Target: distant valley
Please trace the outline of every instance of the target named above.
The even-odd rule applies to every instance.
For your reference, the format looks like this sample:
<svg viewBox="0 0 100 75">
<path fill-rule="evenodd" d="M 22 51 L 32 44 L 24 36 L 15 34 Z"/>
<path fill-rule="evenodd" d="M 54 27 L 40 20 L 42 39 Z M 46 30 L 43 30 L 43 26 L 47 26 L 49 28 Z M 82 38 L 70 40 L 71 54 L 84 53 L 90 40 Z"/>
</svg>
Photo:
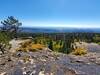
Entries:
<svg viewBox="0 0 100 75">
<path fill-rule="evenodd" d="M 100 28 L 34 28 L 25 27 L 21 28 L 22 30 L 22 32 L 37 33 L 41 33 L 39 32 L 46 33 L 62 33 L 71 32 L 69 33 L 74 32 L 80 32 L 85 33 L 83 32 L 87 33 L 85 32 L 92 33 L 100 33 Z"/>
</svg>

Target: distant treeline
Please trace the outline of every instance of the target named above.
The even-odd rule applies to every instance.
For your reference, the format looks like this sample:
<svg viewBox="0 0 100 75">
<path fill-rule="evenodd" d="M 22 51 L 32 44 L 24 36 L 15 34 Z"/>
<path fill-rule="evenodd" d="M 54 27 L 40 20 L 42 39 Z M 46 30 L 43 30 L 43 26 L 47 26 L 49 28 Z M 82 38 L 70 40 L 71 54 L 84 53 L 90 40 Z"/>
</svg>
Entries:
<svg viewBox="0 0 100 75">
<path fill-rule="evenodd" d="M 68 40 L 69 39 L 78 41 L 89 42 L 87 43 L 94 42 L 100 42 L 100 33 L 27 33 L 21 32 L 23 33 L 19 33 L 18 36 L 19 37 L 34 37 L 32 38 L 38 37 L 42 37 L 51 39 L 56 41 L 57 40 Z"/>
<path fill-rule="evenodd" d="M 92 43 L 90 42 L 94 43 L 93 42 L 95 43 L 99 43 L 100 41 L 100 34 L 98 33 L 20 33 L 18 34 L 19 38 L 24 37 L 32 37 L 33 39 L 33 41 L 36 45 L 37 43 L 42 44 L 49 46 L 47 47 L 54 51 L 65 53 L 69 53 L 73 51 L 74 49 L 78 49 L 76 48 L 74 43 L 77 42 L 83 42 Z M 79 53 L 81 52 L 76 52 Z"/>
</svg>

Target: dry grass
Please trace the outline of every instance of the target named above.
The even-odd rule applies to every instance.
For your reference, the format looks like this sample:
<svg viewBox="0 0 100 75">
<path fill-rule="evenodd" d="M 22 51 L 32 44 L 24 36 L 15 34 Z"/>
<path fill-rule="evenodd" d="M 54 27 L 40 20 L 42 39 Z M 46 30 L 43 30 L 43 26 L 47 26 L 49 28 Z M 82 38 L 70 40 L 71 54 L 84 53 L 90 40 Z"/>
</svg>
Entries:
<svg viewBox="0 0 100 75">
<path fill-rule="evenodd" d="M 30 40 L 28 41 L 23 42 L 25 43 L 21 43 L 21 47 L 16 50 L 19 51 L 23 51 L 25 52 L 30 51 L 34 51 L 32 52 L 39 50 L 43 50 L 41 49 L 45 48 L 45 46 L 41 44 L 33 44 Z"/>
<path fill-rule="evenodd" d="M 41 44 L 33 44 L 30 46 L 34 49 L 43 49 L 45 46 Z"/>
<path fill-rule="evenodd" d="M 78 55 L 83 55 L 87 53 L 87 52 L 88 51 L 83 48 L 78 48 L 73 51 L 75 52 L 72 52 L 73 54 Z"/>
</svg>

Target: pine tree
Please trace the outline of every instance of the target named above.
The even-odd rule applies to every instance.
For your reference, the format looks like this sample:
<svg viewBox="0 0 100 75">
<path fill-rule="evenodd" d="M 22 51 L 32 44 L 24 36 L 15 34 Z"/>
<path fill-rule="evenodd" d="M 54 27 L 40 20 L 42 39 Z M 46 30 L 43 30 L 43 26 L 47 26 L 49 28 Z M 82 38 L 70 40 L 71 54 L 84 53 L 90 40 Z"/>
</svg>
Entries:
<svg viewBox="0 0 100 75">
<path fill-rule="evenodd" d="M 1 22 L 2 26 L 1 30 L 4 32 L 11 33 L 10 35 L 13 35 L 11 36 L 15 38 L 16 36 L 17 38 L 17 32 L 19 32 L 19 27 L 23 24 L 19 22 L 20 21 L 16 19 L 12 16 L 8 17 L 6 20 L 2 21 Z"/>
</svg>

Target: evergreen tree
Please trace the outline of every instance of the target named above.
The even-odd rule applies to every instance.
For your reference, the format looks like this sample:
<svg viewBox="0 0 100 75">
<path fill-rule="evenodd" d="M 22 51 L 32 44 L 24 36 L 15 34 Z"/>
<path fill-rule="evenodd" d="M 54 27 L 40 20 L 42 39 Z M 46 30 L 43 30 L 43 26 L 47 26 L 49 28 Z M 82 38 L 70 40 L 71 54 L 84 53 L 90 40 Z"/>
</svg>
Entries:
<svg viewBox="0 0 100 75">
<path fill-rule="evenodd" d="M 13 38 L 17 37 L 17 32 L 21 31 L 19 29 L 19 27 L 23 24 L 19 22 L 20 21 L 16 19 L 12 16 L 8 17 L 6 20 L 2 21 L 1 22 L 2 26 L 1 30 L 4 32 L 11 33 L 9 34 L 13 36 L 11 36 L 12 38 L 15 37 Z"/>
</svg>

